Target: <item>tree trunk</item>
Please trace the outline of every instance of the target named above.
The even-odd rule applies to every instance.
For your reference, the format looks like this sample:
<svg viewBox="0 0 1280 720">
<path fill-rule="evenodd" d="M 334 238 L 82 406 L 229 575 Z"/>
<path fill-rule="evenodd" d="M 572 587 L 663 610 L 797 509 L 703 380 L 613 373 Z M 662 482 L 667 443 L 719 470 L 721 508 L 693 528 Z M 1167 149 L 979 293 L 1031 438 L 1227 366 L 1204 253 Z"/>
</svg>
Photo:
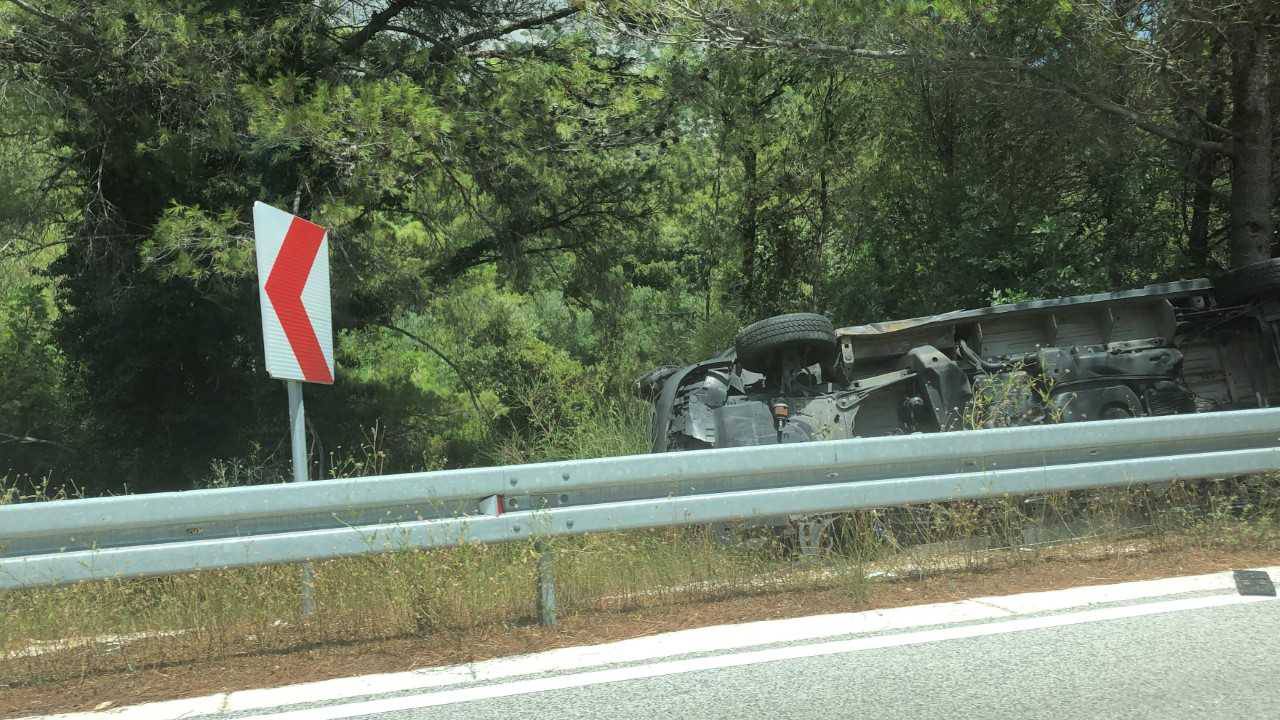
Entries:
<svg viewBox="0 0 1280 720">
<path fill-rule="evenodd" d="M 1272 192 L 1272 207 L 1280 211 L 1280 69 L 1275 65 L 1280 62 L 1280 31 L 1274 30 L 1274 24 L 1270 39 L 1270 57 L 1272 64 L 1270 81 L 1269 106 L 1272 124 L 1271 132 Z M 1272 256 L 1280 255 L 1279 236 L 1272 246 Z M 1273 232 L 1278 229 L 1273 228 Z"/>
<path fill-rule="evenodd" d="M 715 155 L 715 172 L 713 184 L 713 200 L 712 221 L 708 237 L 719 237 L 722 230 L 721 221 L 722 174 L 728 122 L 726 117 L 722 122 L 722 127 Z M 712 282 L 716 260 L 716 246 L 720 246 L 721 242 L 716 242 L 715 246 L 704 246 L 701 261 L 703 266 L 701 278 L 703 283 L 704 297 L 704 322 L 710 322 L 710 316 L 712 300 Z"/>
<path fill-rule="evenodd" d="M 1259 19 L 1237 25 L 1231 32 L 1232 86 L 1234 109 L 1231 128 L 1235 136 L 1232 146 L 1232 172 L 1230 250 L 1232 267 L 1237 267 L 1270 258 L 1273 224 L 1271 212 L 1272 190 L 1271 166 L 1272 146 L 1269 100 L 1270 82 L 1270 45 L 1265 23 Z"/>
<path fill-rule="evenodd" d="M 825 271 L 824 251 L 830 228 L 830 187 L 828 159 L 835 151 L 836 125 L 833 106 L 837 84 L 837 76 L 834 72 L 827 75 L 827 81 L 822 100 L 818 149 L 823 156 L 819 163 L 817 192 L 818 216 L 814 233 L 813 258 L 811 265 L 811 276 L 813 280 L 813 288 L 808 309 L 814 312 L 821 312 L 823 296 L 823 279 L 828 275 Z"/>
<path fill-rule="evenodd" d="M 828 171 L 824 163 L 819 169 L 819 184 L 818 193 L 819 215 L 815 234 L 813 268 L 812 276 L 813 280 L 813 292 L 809 309 L 817 313 L 821 308 L 821 299 L 822 280 L 826 275 L 824 265 L 824 247 L 830 224 L 830 205 Z"/>
<path fill-rule="evenodd" d="M 1202 273 L 1209 269 L 1209 223 L 1212 210 L 1214 170 L 1216 163 L 1217 153 L 1207 150 L 1199 150 L 1193 180 L 1195 184 L 1192 200 L 1192 216 L 1189 229 L 1188 246 L 1189 259 L 1196 272 Z"/>
<path fill-rule="evenodd" d="M 1202 148 L 1197 151 L 1197 162 L 1192 178 L 1195 184 L 1192 201 L 1192 217 L 1189 230 L 1188 247 L 1189 258 L 1197 273 L 1209 270 L 1209 229 L 1213 198 L 1213 184 L 1215 179 L 1219 152 Z M 1219 78 L 1216 69 L 1217 42 L 1211 51 L 1215 57 L 1215 69 L 1211 74 L 1211 81 L 1215 86 L 1206 104 L 1205 118 L 1210 124 L 1221 125 L 1224 101 L 1222 87 L 1217 82 Z M 1206 126 L 1203 137 L 1210 141 L 1219 141 L 1218 133 Z"/>
<path fill-rule="evenodd" d="M 748 307 L 755 307 L 753 295 L 754 289 L 754 270 L 757 245 L 759 205 L 760 202 L 757 171 L 757 153 L 753 146 L 743 150 L 741 158 L 744 176 L 743 209 L 739 224 L 739 235 L 742 248 L 743 302 Z"/>
</svg>

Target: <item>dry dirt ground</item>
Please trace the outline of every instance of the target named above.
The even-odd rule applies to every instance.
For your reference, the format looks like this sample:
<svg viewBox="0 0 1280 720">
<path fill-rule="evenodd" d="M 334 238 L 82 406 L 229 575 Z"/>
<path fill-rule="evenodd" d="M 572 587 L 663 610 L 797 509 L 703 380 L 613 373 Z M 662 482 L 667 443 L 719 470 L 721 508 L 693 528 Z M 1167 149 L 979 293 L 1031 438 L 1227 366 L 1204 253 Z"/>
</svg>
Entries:
<svg viewBox="0 0 1280 720">
<path fill-rule="evenodd" d="M 131 670 L 77 676 L 68 671 L 67 679 L 36 684 L 4 685 L 6 661 L 0 661 L 0 718 L 110 707 L 334 678 L 454 664 L 570 646 L 600 643 L 695 627 L 949 601 L 975 597 L 1185 575 L 1280 564 L 1280 550 L 1182 549 L 1171 551 L 1139 552 L 1093 560 L 1053 559 L 982 570 L 952 571 L 919 578 L 872 581 L 861 594 L 842 590 L 770 593 L 694 604 L 683 604 L 624 611 L 601 611 L 565 617 L 557 627 L 490 627 L 419 637 L 307 647 L 287 652 L 237 652 L 200 662 L 171 665 L 138 661 Z M 68 670 L 74 671 L 74 657 L 68 657 Z"/>
</svg>

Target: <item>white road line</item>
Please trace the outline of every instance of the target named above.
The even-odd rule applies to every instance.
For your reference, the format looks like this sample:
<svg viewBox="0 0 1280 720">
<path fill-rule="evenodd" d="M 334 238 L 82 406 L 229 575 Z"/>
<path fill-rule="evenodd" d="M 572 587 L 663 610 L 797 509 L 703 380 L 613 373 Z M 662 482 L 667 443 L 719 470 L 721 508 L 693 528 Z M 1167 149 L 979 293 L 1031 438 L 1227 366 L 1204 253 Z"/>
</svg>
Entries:
<svg viewBox="0 0 1280 720">
<path fill-rule="evenodd" d="M 45 716 L 46 720 L 171 720 L 262 710 L 292 705 L 500 680 L 529 675 L 580 670 L 601 665 L 645 661 L 698 653 L 720 652 L 772 644 L 988 620 L 1193 592 L 1235 590 L 1231 572 L 1076 588 L 926 605 L 698 628 L 592 646 L 567 648 L 455 666 L 337 679 L 114 708 L 110 710 Z M 1262 568 L 1276 578 L 1280 573 L 1280 567 Z"/>
<path fill-rule="evenodd" d="M 724 651 L 785 642 L 908 629 L 916 627 L 1003 618 L 1014 615 L 1007 610 L 970 601 L 961 601 L 854 613 L 848 613 L 697 628 L 591 646 L 573 647 L 459 665 L 338 679 L 122 707 L 105 711 L 48 716 L 44 720 L 174 720 L 381 694 L 499 680 L 528 675 L 578 670 L 609 664 L 636 662 L 697 653 Z"/>
<path fill-rule="evenodd" d="M 1195 592 L 1215 591 L 1235 588 L 1232 572 L 1226 572 L 1199 576 L 1181 577 L 1074 588 L 1068 591 L 1054 591 L 1032 592 L 1000 597 L 976 597 L 974 601 L 1005 609 L 1014 614 L 1028 614 L 1054 611 L 1089 605 L 1106 604 Z M 1268 568 L 1272 577 L 1276 577 L 1280 568 Z"/>
<path fill-rule="evenodd" d="M 453 690 L 256 716 L 243 720 L 334 720 L 556 690 L 796 659 L 986 636 L 1197 609 L 1243 604 L 1272 600 L 1258 596 L 1218 595 L 1034 618 L 832 642 L 653 664 Z"/>
</svg>

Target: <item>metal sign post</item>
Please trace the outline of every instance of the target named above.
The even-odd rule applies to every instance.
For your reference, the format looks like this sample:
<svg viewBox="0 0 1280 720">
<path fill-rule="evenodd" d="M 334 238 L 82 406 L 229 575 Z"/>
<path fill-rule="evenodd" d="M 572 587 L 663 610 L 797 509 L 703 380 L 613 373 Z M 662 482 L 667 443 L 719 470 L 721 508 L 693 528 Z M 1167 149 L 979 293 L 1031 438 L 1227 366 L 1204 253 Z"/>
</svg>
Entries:
<svg viewBox="0 0 1280 720">
<path fill-rule="evenodd" d="M 306 439 L 306 428 L 302 386 L 301 382 L 294 380 L 285 380 L 288 394 L 290 433 L 293 470 L 293 482 L 307 482 L 309 478 L 309 466 Z M 313 568 L 309 562 L 304 564 L 302 570 L 301 611 L 304 617 L 313 614 L 315 610 Z"/>
<path fill-rule="evenodd" d="M 302 382 L 332 384 L 334 380 L 327 232 L 324 228 L 296 215 L 297 199 L 292 214 L 262 203 L 255 203 L 253 211 L 266 370 L 271 376 L 285 380 L 288 393 L 290 432 L 294 482 L 308 482 L 308 457 Z M 301 612 L 305 618 L 315 611 L 313 568 L 307 563 L 303 565 Z"/>
</svg>

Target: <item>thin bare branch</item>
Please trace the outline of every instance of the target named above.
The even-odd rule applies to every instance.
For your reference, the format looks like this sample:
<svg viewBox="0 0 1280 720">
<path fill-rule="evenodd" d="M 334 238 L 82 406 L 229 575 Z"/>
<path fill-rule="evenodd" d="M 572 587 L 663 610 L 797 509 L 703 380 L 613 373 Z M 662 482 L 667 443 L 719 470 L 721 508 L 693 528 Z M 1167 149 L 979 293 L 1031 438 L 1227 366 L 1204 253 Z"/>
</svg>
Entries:
<svg viewBox="0 0 1280 720">
<path fill-rule="evenodd" d="M 416 342 L 443 360 L 458 376 L 466 388 L 476 412 L 480 417 L 484 415 L 475 392 L 462 369 L 447 356 L 433 345 L 415 334 L 389 323 L 377 323 L 377 325 L 398 333 Z"/>
<path fill-rule="evenodd" d="M 1070 95 L 1101 111 L 1127 120 L 1137 127 L 1156 136 L 1185 147 L 1229 155 L 1232 150 L 1232 141 L 1218 142 L 1188 137 L 1167 126 L 1149 121 L 1133 109 L 1113 102 L 1095 93 L 1083 89 L 1073 84 L 1060 81 L 1052 81 L 1060 86 Z"/>
<path fill-rule="evenodd" d="M 17 435 L 9 433 L 0 432 L 0 438 L 5 438 L 0 445 L 11 444 L 16 444 L 29 445 L 33 444 L 46 445 L 54 447 L 70 452 L 72 448 L 59 442 L 37 438 L 25 435 Z"/>
</svg>

